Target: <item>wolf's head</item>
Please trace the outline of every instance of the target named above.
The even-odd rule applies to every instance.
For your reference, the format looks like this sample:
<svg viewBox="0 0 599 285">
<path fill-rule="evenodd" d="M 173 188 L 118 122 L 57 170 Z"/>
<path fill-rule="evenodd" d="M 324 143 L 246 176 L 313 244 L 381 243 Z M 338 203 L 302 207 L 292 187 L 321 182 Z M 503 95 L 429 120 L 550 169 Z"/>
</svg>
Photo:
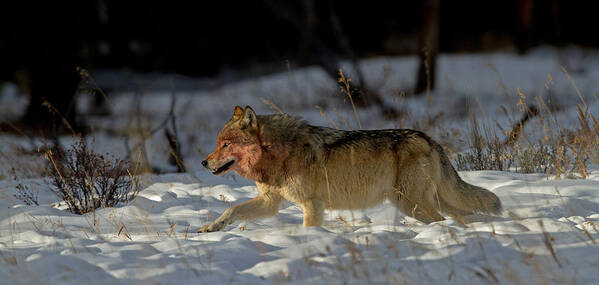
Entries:
<svg viewBox="0 0 599 285">
<path fill-rule="evenodd" d="M 264 151 L 260 138 L 259 133 L 258 119 L 253 109 L 247 106 L 243 110 L 240 106 L 236 106 L 232 117 L 218 134 L 215 150 L 207 156 L 202 165 L 211 171 L 216 175 L 221 175 L 232 170 L 245 177 L 256 180 L 254 177 L 257 170 L 256 167 L 262 158 Z"/>
</svg>

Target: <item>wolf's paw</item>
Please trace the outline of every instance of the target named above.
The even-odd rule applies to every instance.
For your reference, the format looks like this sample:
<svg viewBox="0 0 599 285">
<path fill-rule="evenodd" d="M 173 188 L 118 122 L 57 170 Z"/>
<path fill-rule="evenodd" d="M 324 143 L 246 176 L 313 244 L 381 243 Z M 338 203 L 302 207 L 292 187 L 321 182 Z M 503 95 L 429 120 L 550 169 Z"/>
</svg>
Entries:
<svg viewBox="0 0 599 285">
<path fill-rule="evenodd" d="M 197 232 L 199 233 L 203 233 L 220 231 L 224 229 L 226 225 L 227 224 L 223 221 L 224 222 L 216 222 L 205 225 L 199 228 Z"/>
<path fill-rule="evenodd" d="M 209 223 L 208 225 L 205 225 L 199 228 L 197 232 L 200 233 L 214 232 L 213 228 L 212 230 Z"/>
</svg>

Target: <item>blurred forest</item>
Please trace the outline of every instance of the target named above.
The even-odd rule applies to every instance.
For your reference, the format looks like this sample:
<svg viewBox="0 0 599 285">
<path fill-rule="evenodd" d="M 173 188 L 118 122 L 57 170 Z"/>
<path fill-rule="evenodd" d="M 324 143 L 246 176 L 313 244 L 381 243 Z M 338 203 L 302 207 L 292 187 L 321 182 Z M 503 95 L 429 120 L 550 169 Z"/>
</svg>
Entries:
<svg viewBox="0 0 599 285">
<path fill-rule="evenodd" d="M 263 73 L 285 70 L 289 64 L 295 67 L 320 65 L 334 81 L 338 79 L 339 61 L 386 55 L 420 54 L 421 65 L 414 74 L 418 79 L 413 94 L 419 94 L 434 88 L 436 54 L 501 49 L 524 53 L 531 47 L 543 44 L 563 46 L 572 44 L 593 47 L 599 46 L 599 37 L 594 36 L 597 3 L 593 1 L 536 0 L 486 1 L 465 0 L 461 1 L 424 0 L 420 1 L 321 1 L 311 0 L 289 1 L 131 1 L 95 0 L 90 1 L 5 1 L 1 4 L 0 65 L 0 81 L 14 81 L 31 99 L 25 115 L 17 122 L 3 122 L 0 128 L 6 132 L 18 128 L 35 133 L 56 133 L 66 121 L 75 129 L 84 129 L 84 124 L 77 120 L 74 99 L 82 76 L 76 67 L 92 71 L 99 69 L 126 69 L 135 72 L 165 72 L 197 77 L 217 77 L 224 68 L 242 71 L 253 65 L 264 65 Z M 394 111 L 385 106 L 382 100 L 365 86 L 350 86 L 358 95 L 359 106 L 378 105 L 385 114 L 393 117 Z M 254 72 L 243 76 L 259 76 Z"/>
</svg>

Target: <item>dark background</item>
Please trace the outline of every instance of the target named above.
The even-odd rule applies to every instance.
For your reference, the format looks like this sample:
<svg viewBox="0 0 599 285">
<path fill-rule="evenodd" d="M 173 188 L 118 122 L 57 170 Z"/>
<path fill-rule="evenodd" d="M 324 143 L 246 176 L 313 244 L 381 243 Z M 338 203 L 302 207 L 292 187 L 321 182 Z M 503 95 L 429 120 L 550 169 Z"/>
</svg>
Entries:
<svg viewBox="0 0 599 285">
<path fill-rule="evenodd" d="M 99 69 L 126 69 L 135 72 L 166 72 L 198 77 L 216 77 L 224 68 L 244 71 L 251 65 L 267 65 L 261 72 L 274 72 L 286 69 L 286 62 L 294 66 L 321 65 L 334 80 L 339 60 L 388 55 L 420 54 L 421 62 L 430 61 L 433 75 L 426 83 L 422 67 L 413 94 L 422 93 L 425 88 L 434 88 L 434 66 L 435 54 L 501 49 L 524 53 L 532 47 L 543 44 L 562 46 L 572 44 L 593 47 L 599 46 L 597 34 L 597 1 L 528 0 L 480 1 L 471 0 L 457 1 L 426 0 L 422 1 L 335 1 L 331 0 L 271 1 L 138 1 L 92 0 L 88 1 L 5 1 L 1 4 L 0 65 L 0 81 L 13 81 L 32 99 L 24 117 L 7 128 L 3 122 L 2 129 L 20 128 L 45 132 L 56 129 L 63 121 L 55 119 L 58 112 L 75 127 L 83 129 L 83 124 L 77 120 L 74 98 L 81 76 L 76 67 L 84 68 L 92 73 Z M 382 104 L 379 98 L 356 85 L 356 90 L 363 91 L 364 103 Z M 45 102 L 54 107 L 54 112 L 50 111 Z M 244 76 L 255 76 L 260 74 L 249 73 Z"/>
</svg>

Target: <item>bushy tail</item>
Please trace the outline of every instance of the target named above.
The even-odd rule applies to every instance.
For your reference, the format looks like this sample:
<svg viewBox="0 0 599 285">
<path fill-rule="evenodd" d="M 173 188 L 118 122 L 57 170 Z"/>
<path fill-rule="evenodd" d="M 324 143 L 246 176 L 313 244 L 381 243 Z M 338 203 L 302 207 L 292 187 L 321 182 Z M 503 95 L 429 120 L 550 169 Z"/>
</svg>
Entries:
<svg viewBox="0 0 599 285">
<path fill-rule="evenodd" d="M 462 180 L 457 173 L 442 150 L 438 145 L 438 150 L 440 153 L 440 161 L 444 178 L 443 185 L 439 191 L 439 202 L 440 210 L 451 215 L 465 215 L 475 213 L 483 213 L 500 215 L 502 211 L 502 207 L 501 202 L 497 196 L 488 190 L 478 186 L 472 185 Z"/>
<path fill-rule="evenodd" d="M 447 208 L 448 212 L 452 212 L 451 206 L 460 210 L 457 214 L 480 213 L 494 214 L 499 215 L 502 211 L 502 207 L 501 202 L 495 194 L 486 189 L 465 182 L 458 177 L 454 187 L 448 187 L 449 193 L 440 193 L 441 199 Z"/>
</svg>

